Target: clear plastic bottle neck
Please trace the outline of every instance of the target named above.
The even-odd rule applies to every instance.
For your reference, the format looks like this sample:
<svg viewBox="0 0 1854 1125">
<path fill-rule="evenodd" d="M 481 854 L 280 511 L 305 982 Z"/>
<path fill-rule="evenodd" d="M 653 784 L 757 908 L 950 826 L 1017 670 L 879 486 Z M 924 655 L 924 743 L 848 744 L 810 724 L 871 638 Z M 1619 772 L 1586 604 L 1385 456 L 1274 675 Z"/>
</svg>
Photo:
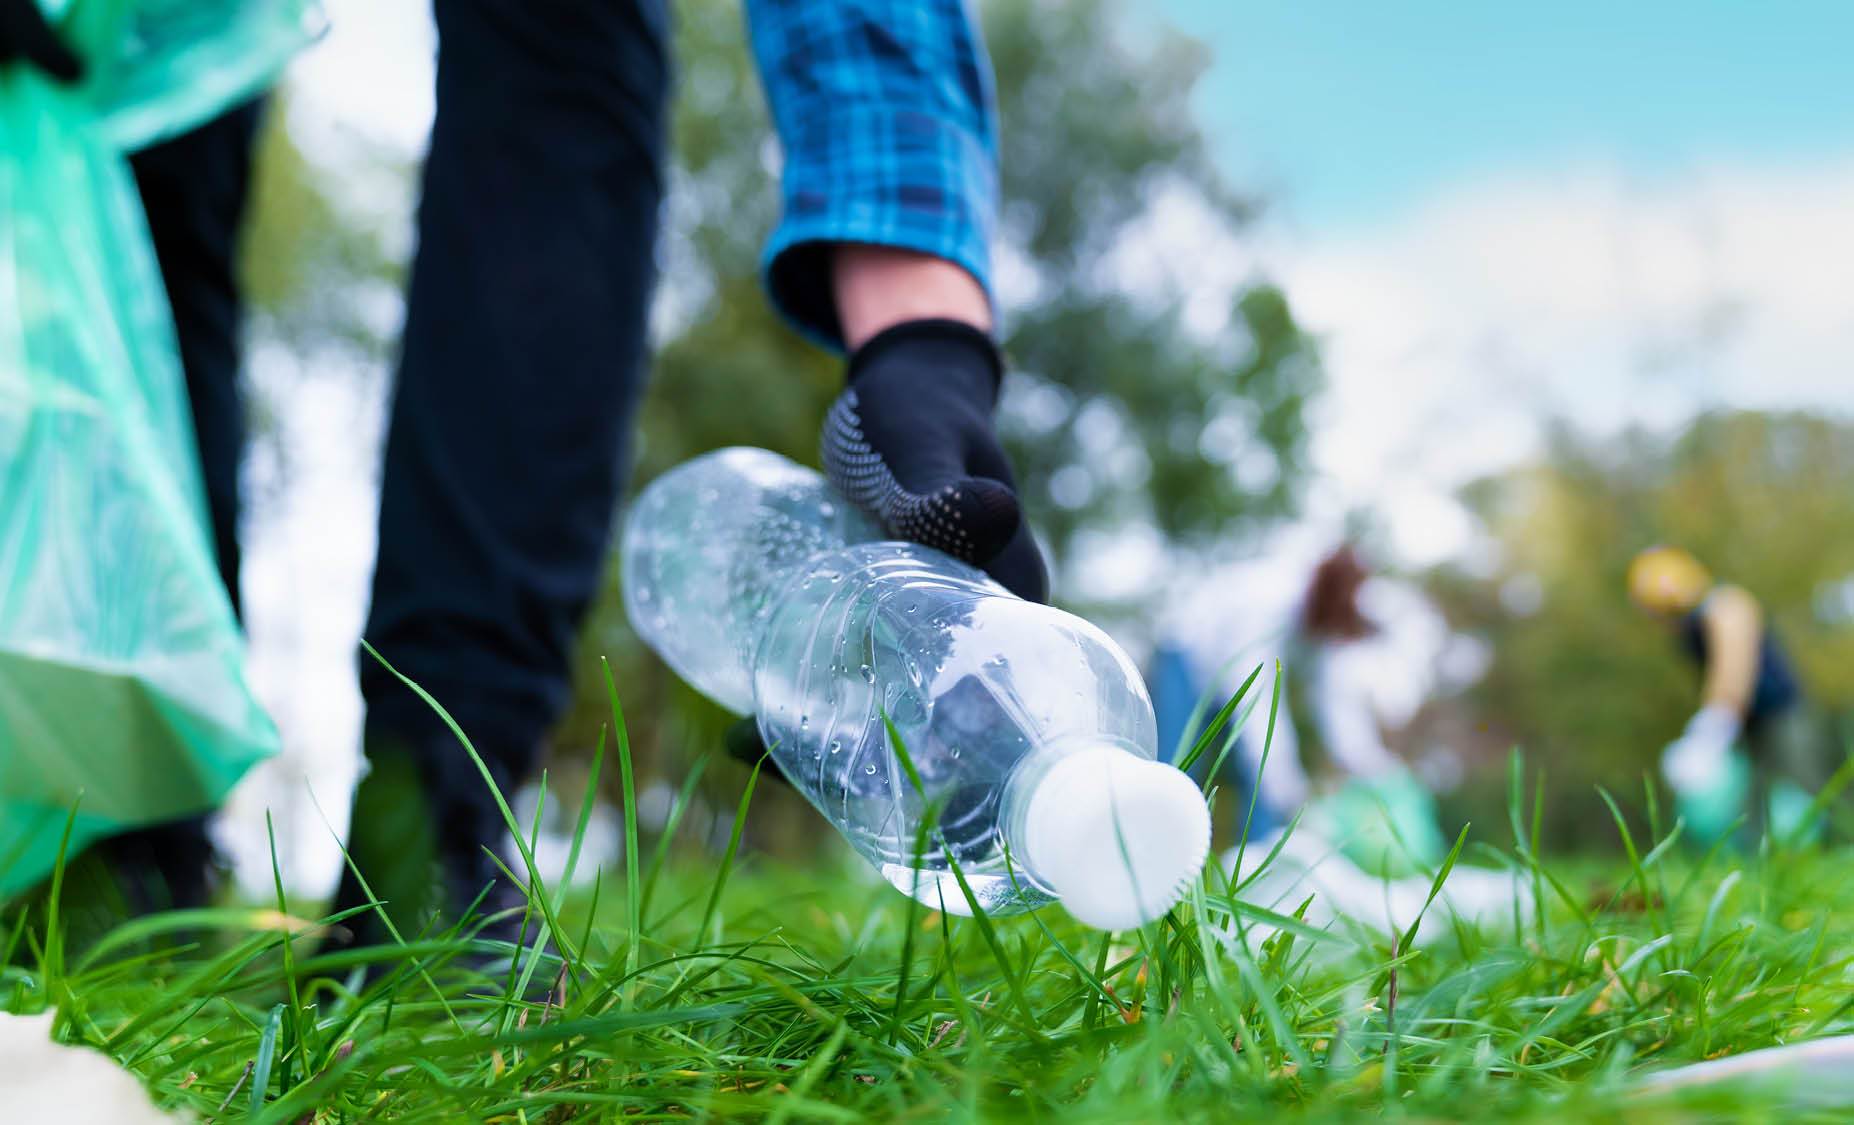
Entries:
<svg viewBox="0 0 1854 1125">
<path fill-rule="evenodd" d="M 1187 775 L 1115 740 L 1080 739 L 1057 745 L 1055 753 L 1035 753 L 1010 784 L 1003 825 L 1007 843 L 1035 885 L 1057 899 L 1074 918 L 1094 928 L 1111 931 L 1133 928 L 1155 921 L 1185 896 L 1209 854 L 1210 821 L 1202 793 Z"/>
<path fill-rule="evenodd" d="M 1035 748 L 1018 762 L 1006 783 L 1000 806 L 999 831 L 1020 879 L 1026 879 L 1029 885 L 1047 894 L 1055 895 L 1048 879 L 1038 871 L 1038 859 L 1028 838 L 1027 827 L 1030 804 L 1039 786 L 1056 765 L 1071 755 L 1105 747 L 1118 748 L 1142 760 L 1151 761 L 1151 756 L 1131 741 L 1094 735 L 1062 738 Z"/>
</svg>

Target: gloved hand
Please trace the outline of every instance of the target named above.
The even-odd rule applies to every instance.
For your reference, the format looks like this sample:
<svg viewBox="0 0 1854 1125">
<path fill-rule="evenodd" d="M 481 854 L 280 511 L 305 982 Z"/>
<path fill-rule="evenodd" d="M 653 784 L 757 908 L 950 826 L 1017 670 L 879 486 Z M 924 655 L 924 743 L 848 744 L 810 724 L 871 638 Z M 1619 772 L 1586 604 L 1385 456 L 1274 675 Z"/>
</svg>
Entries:
<svg viewBox="0 0 1854 1125">
<path fill-rule="evenodd" d="M 1033 602 L 1048 598 L 1044 563 L 1020 511 L 1012 471 L 991 423 L 1003 367 L 998 350 L 986 332 L 956 320 L 919 320 L 896 325 L 867 340 L 849 359 L 848 385 L 831 409 L 824 427 L 821 453 L 825 472 L 835 487 L 879 522 L 888 534 L 927 545 L 982 568 L 1009 590 Z"/>
<path fill-rule="evenodd" d="M 1698 842 L 1708 843 L 1721 837 L 1742 814 L 1750 788 L 1750 764 L 1733 749 L 1741 727 L 1740 719 L 1731 709 L 1717 704 L 1704 707 L 1692 717 L 1682 735 L 1664 750 L 1661 761 L 1662 774 L 1675 793 L 1676 810 Z"/>
<path fill-rule="evenodd" d="M 1662 774 L 1676 793 L 1698 791 L 1714 785 L 1723 772 L 1733 743 L 1739 734 L 1740 720 L 1729 708 L 1715 704 L 1701 708 L 1691 719 L 1680 737 L 1666 747 L 1661 760 Z"/>
<path fill-rule="evenodd" d="M 919 320 L 890 327 L 868 340 L 849 358 L 847 385 L 827 415 L 822 440 L 822 462 L 832 484 L 895 537 L 919 542 L 978 566 L 1011 591 L 1031 601 L 1047 600 L 1047 571 L 1018 505 L 1012 470 L 991 423 L 1003 368 L 998 349 L 987 333 L 966 323 L 949 320 Z M 724 744 L 731 757 L 753 765 L 766 753 L 754 717 L 747 716 L 728 730 Z M 777 769 L 761 773 L 785 780 Z"/>
<path fill-rule="evenodd" d="M 81 78 L 83 71 L 82 61 L 64 45 L 46 22 L 37 0 L 0 0 L 0 67 L 15 61 L 31 63 L 58 81 L 71 84 Z"/>
</svg>

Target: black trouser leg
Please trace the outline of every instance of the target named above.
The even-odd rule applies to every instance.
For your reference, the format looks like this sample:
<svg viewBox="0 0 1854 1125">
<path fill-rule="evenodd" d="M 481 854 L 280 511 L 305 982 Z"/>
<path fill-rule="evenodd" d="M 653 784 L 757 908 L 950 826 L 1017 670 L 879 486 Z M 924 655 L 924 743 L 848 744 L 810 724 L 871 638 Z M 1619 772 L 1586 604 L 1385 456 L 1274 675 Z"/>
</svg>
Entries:
<svg viewBox="0 0 1854 1125">
<path fill-rule="evenodd" d="M 377 567 L 366 637 L 386 659 L 450 710 L 505 784 L 515 783 L 533 767 L 539 742 L 568 699 L 570 656 L 577 628 L 600 584 L 641 377 L 660 194 L 667 59 L 661 7 L 632 0 L 555 0 L 530 5 L 491 0 L 438 0 L 437 110 L 426 164 L 400 371 L 385 454 Z M 488 801 L 481 778 L 431 710 L 370 656 L 361 655 L 370 747 L 391 741 L 416 757 L 439 807 Z M 446 826 L 472 820 L 445 814 Z"/>
<path fill-rule="evenodd" d="M 262 99 L 239 106 L 190 132 L 137 153 L 131 159 L 176 326 L 209 509 L 212 537 L 220 568 L 235 613 L 241 608 L 238 578 L 239 467 L 246 433 L 240 388 L 242 303 L 236 280 L 236 250 L 249 187 L 252 150 L 262 115 Z"/>
<path fill-rule="evenodd" d="M 252 149 L 262 113 L 261 98 L 232 109 L 192 131 L 138 153 L 131 160 L 174 319 L 189 399 L 217 561 L 234 613 L 239 612 L 238 480 L 245 430 L 239 382 L 242 304 L 236 281 L 236 248 L 249 188 Z M 107 855 L 120 873 L 129 904 L 139 912 L 166 906 L 203 906 L 210 896 L 212 852 L 205 815 L 124 832 L 107 842 Z"/>
</svg>

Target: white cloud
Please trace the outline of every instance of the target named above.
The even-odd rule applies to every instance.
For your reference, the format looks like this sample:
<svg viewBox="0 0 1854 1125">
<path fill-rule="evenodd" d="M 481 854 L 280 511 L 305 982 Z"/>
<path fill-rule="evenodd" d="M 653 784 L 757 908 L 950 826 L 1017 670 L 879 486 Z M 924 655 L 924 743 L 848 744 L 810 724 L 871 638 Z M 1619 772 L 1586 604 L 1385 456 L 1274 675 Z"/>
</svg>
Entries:
<svg viewBox="0 0 1854 1125">
<path fill-rule="evenodd" d="M 1302 321 L 1322 338 L 1330 385 L 1315 438 L 1316 463 L 1332 480 L 1327 506 L 1374 505 L 1388 518 L 1400 553 L 1420 562 L 1467 547 L 1467 524 L 1448 513 L 1444 493 L 1473 475 L 1500 467 L 1535 450 L 1541 421 L 1556 413 L 1600 429 L 1635 421 L 1666 426 L 1714 406 L 1854 409 L 1854 159 L 1800 168 L 1715 167 L 1669 182 L 1640 183 L 1599 167 L 1465 183 L 1387 224 L 1293 242 L 1263 230 L 1260 266 L 1285 286 Z"/>
<path fill-rule="evenodd" d="M 1257 275 L 1258 256 L 1255 241 L 1236 228 L 1191 185 L 1176 181 L 1159 184 L 1150 194 L 1147 209 L 1124 229 L 1118 241 L 1101 263 L 1099 282 L 1131 295 L 1182 300 L 1185 326 L 1208 337 L 1226 328 L 1233 294 Z"/>
<path fill-rule="evenodd" d="M 291 123 L 295 128 L 318 124 L 343 130 L 394 151 L 411 154 L 421 151 L 435 110 L 435 67 L 436 35 L 429 4 L 381 4 L 374 0 L 321 0 L 328 16 L 328 32 L 293 63 L 290 73 L 292 88 L 314 111 Z"/>
</svg>

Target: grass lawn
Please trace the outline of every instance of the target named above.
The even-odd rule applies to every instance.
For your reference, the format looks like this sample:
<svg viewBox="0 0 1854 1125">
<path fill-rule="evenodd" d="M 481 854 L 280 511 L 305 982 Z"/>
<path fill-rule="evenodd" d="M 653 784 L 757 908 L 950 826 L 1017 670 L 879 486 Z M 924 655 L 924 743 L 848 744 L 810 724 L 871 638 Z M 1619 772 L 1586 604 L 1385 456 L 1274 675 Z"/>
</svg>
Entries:
<svg viewBox="0 0 1854 1125">
<path fill-rule="evenodd" d="M 1251 902 L 1212 870 L 1190 900 L 1157 925 L 1110 938 L 1083 930 L 1052 909 L 1034 917 L 964 919 L 914 905 L 853 863 L 787 870 L 746 857 L 695 866 L 645 850 L 552 906 L 565 961 L 530 957 L 528 980 L 462 969 L 463 935 L 409 936 L 401 949 L 374 952 L 387 971 L 364 984 L 357 953 L 317 957 L 313 934 L 279 910 L 233 910 L 132 922 L 87 949 L 67 948 L 17 913 L 6 919 L 0 1009 L 58 1009 L 60 1037 L 100 1047 L 140 1074 L 161 1102 L 217 1121 L 771 1119 L 1307 1120 L 1392 1111 L 1413 1119 L 1704 1120 L 1807 1118 L 1770 1085 L 1650 1097 L 1637 1088 L 1644 1075 L 1679 1064 L 1842 1032 L 1854 1023 L 1854 867 L 1845 853 L 1779 847 L 1700 858 L 1631 841 L 1632 859 L 1534 865 L 1502 825 L 1506 849 L 1470 842 L 1459 862 L 1517 868 L 1548 906 L 1478 930 L 1458 925 L 1417 946 L 1343 926 L 1313 928 L 1280 916 L 1299 904 Z M 205 922 L 213 936 L 194 943 L 179 936 Z"/>
<path fill-rule="evenodd" d="M 686 786 L 657 845 L 640 847 L 628 745 L 615 693 L 612 702 L 628 834 L 622 863 L 568 894 L 541 886 L 529 841 L 518 841 L 530 936 L 522 948 L 478 940 L 472 927 L 405 935 L 388 947 L 321 953 L 320 933 L 341 918 L 310 920 L 275 906 L 170 914 L 99 926 L 60 876 L 32 905 L 0 909 L 0 1012 L 57 1011 L 56 1037 L 102 1049 L 142 1077 L 160 1103 L 215 1122 L 421 1121 L 1015 1119 L 1075 1121 L 1316 1120 L 1393 1113 L 1416 1120 L 1854 1120 L 1854 1064 L 1815 1079 L 1649 1092 L 1643 1082 L 1674 1066 L 1854 1031 L 1854 870 L 1847 853 L 1765 839 L 1753 852 L 1683 850 L 1678 830 L 1637 841 L 1619 814 L 1591 831 L 1613 833 L 1625 859 L 1555 863 L 1537 856 L 1539 809 L 1514 761 L 1507 824 L 1462 836 L 1434 876 L 1430 899 L 1464 863 L 1514 872 L 1512 910 L 1388 934 L 1344 921 L 1312 925 L 1304 898 L 1263 893 L 1278 852 L 1247 856 L 1243 883 L 1212 862 L 1181 906 L 1145 929 L 1111 936 L 1085 930 L 1052 908 L 1026 917 L 962 917 L 925 907 L 891 889 L 843 848 L 838 861 L 800 870 L 742 856 L 738 847 L 759 774 L 746 786 L 723 857 L 697 861 L 668 853 L 690 791 Z M 1205 752 L 1243 695 L 1227 703 L 1188 757 Z M 566 868 L 570 885 L 591 806 L 587 803 Z M 1818 813 L 1849 779 L 1840 775 L 1817 801 Z"/>
</svg>

